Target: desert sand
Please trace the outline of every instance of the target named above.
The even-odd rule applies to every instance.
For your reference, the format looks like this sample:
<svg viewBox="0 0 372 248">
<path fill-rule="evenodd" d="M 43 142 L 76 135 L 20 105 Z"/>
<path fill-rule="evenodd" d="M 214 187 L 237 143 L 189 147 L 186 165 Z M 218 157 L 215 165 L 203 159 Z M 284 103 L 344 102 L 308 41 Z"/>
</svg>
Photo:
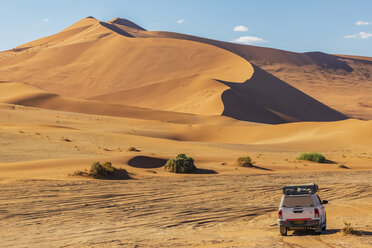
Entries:
<svg viewBox="0 0 372 248">
<path fill-rule="evenodd" d="M 58 33 L 0 53 L 0 217 L 3 228 L 0 232 L 0 247 L 363 247 L 372 246 L 372 138 L 370 69 L 370 58 L 318 53 L 301 54 L 267 48 L 240 45 L 167 32 L 147 31 L 133 22 L 118 18 L 105 23 L 90 17 L 83 19 Z M 320 236 L 305 232 L 290 232 L 288 237 L 280 237 L 276 217 L 283 184 L 314 182 L 320 185 L 320 197 L 327 200 L 327 231 Z M 122 167 L 128 171 L 130 180 L 101 180 L 71 175 L 74 171 L 88 169 L 94 161 L 111 161 L 115 167 Z M 191 174 L 175 174 L 164 171 L 163 164 L 181 152 L 194 158 L 198 170 Z M 297 160 L 299 152 L 322 152 L 330 162 L 323 164 Z M 345 236 L 340 233 L 345 221 L 351 222 L 354 227 L 362 232 L 362 236 Z M 237 166 L 236 158 L 247 155 L 253 159 L 255 167 L 247 168 Z M 128 147 L 135 147 L 137 151 L 129 151 Z"/>
</svg>

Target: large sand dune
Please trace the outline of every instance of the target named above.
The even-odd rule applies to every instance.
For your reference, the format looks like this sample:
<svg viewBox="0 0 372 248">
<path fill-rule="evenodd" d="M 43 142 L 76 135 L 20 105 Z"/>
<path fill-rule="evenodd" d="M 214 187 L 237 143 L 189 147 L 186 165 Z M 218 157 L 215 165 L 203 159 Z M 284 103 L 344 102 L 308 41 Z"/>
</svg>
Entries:
<svg viewBox="0 0 372 248">
<path fill-rule="evenodd" d="M 224 115 L 241 120 L 265 123 L 282 123 L 296 121 L 329 121 L 345 119 L 344 115 L 328 107 L 257 67 L 253 68 L 246 55 L 223 46 L 217 47 L 212 44 L 181 39 L 152 37 L 151 31 L 146 39 L 135 36 L 139 33 L 148 34 L 145 30 L 126 20 L 117 19 L 104 23 L 92 18 L 85 18 L 57 34 L 25 44 L 15 49 L 0 54 L 0 77 L 5 81 L 13 81 L 32 84 L 48 92 L 71 98 L 89 99 L 154 109 L 206 115 Z"/>
</svg>

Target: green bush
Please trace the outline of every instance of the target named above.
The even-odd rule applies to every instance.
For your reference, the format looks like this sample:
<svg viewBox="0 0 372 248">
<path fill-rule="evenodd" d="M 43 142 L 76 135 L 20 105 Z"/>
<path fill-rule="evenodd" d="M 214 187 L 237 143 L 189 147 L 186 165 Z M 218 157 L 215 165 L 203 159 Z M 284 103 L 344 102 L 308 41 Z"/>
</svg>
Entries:
<svg viewBox="0 0 372 248">
<path fill-rule="evenodd" d="M 326 159 L 322 154 L 318 153 L 302 153 L 296 158 L 299 160 L 303 160 L 312 161 L 318 163 L 325 163 L 326 161 Z"/>
<path fill-rule="evenodd" d="M 175 159 L 171 159 L 167 161 L 164 167 L 164 169 L 170 172 L 177 173 L 190 173 L 196 170 L 196 168 L 194 164 L 194 161 L 192 157 L 188 157 L 184 154 L 179 154 Z"/>
<path fill-rule="evenodd" d="M 245 167 L 252 167 L 253 165 L 251 158 L 248 156 L 242 156 L 244 157 L 239 157 L 237 160 L 238 165 Z"/>
<path fill-rule="evenodd" d="M 89 171 L 88 170 L 82 171 L 77 171 L 70 175 L 75 176 L 79 176 L 92 177 L 98 179 L 124 179 L 129 178 L 129 176 L 126 170 L 121 168 L 117 168 L 113 167 L 111 162 L 106 162 L 102 164 L 99 162 L 93 162 Z"/>
</svg>

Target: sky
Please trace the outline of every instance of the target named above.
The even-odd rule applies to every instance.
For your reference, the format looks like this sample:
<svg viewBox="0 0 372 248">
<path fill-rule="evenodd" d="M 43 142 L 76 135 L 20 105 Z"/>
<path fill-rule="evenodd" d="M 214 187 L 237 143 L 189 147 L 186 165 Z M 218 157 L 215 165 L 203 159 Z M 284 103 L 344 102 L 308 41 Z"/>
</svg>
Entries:
<svg viewBox="0 0 372 248">
<path fill-rule="evenodd" d="M 148 30 L 156 30 L 177 32 L 219 40 L 274 48 L 297 52 L 304 52 L 317 51 L 334 54 L 343 54 L 367 56 L 372 57 L 372 0 L 254 0 L 232 0 L 228 1 L 216 0 L 94 0 L 65 0 L 61 1 L 27 0 L 0 0 L 0 51 L 10 49 L 32 40 L 56 33 L 85 17 L 92 16 L 102 21 L 107 21 L 119 16 L 132 21 Z"/>
</svg>

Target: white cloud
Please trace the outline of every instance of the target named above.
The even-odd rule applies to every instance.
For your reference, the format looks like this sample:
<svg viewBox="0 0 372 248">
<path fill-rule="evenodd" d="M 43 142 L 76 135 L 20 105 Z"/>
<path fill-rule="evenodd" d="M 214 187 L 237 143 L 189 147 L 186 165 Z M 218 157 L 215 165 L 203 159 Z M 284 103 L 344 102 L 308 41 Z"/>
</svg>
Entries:
<svg viewBox="0 0 372 248">
<path fill-rule="evenodd" d="M 360 32 L 359 33 L 360 38 L 365 39 L 370 38 L 368 37 L 372 37 L 372 33 Z"/>
<path fill-rule="evenodd" d="M 358 32 L 360 33 L 350 35 L 346 35 L 342 38 L 354 39 L 355 38 L 366 39 L 370 37 L 372 37 L 372 33 L 362 32 Z"/>
<path fill-rule="evenodd" d="M 242 25 L 237 25 L 239 26 L 234 27 L 233 31 L 238 32 L 244 32 L 248 31 L 248 28 Z"/>
<path fill-rule="evenodd" d="M 352 34 L 354 35 L 346 35 L 342 37 L 344 38 L 350 39 L 353 38 L 357 38 L 357 34 Z"/>
<path fill-rule="evenodd" d="M 42 18 L 41 21 L 48 23 L 50 22 L 50 20 L 46 18 Z"/>
<path fill-rule="evenodd" d="M 176 23 L 181 24 L 185 22 L 185 20 L 183 19 L 181 19 L 176 21 L 178 22 Z"/>
<path fill-rule="evenodd" d="M 267 41 L 261 38 L 252 36 L 242 36 L 234 40 L 234 42 L 246 44 L 253 44 L 267 42 Z"/>
<path fill-rule="evenodd" d="M 358 26 L 366 25 L 370 25 L 371 23 L 367 21 L 358 21 L 354 24 Z"/>
</svg>

